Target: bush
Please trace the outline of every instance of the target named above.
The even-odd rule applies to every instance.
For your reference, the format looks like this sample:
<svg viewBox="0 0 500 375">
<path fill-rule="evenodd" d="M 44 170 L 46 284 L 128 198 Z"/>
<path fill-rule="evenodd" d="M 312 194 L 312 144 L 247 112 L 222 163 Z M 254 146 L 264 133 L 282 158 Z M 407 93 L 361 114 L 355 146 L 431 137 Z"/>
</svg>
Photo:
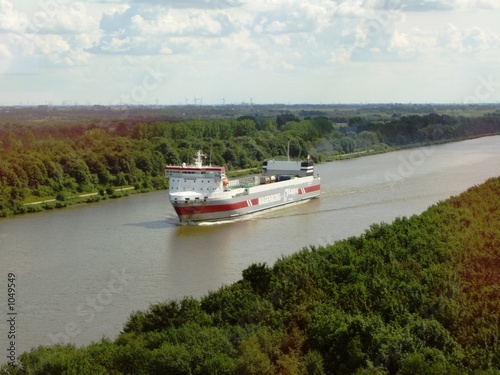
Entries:
<svg viewBox="0 0 500 375">
<path fill-rule="evenodd" d="M 43 208 L 39 205 L 28 205 L 27 207 L 27 211 L 28 213 L 39 212 L 43 210 Z"/>
<path fill-rule="evenodd" d="M 62 192 L 58 192 L 56 195 L 56 200 L 62 202 L 66 201 L 66 197 L 64 193 Z"/>
</svg>

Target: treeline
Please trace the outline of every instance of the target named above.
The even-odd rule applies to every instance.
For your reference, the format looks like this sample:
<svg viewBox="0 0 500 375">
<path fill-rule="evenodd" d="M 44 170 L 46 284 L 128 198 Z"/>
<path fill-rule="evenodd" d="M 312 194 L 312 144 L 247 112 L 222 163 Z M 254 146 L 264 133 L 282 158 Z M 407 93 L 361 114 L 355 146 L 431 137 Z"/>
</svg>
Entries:
<svg viewBox="0 0 500 375">
<path fill-rule="evenodd" d="M 390 145 L 402 145 L 423 143 L 431 141 L 439 141 L 451 139 L 464 138 L 482 134 L 495 134 L 499 132 L 500 111 L 476 118 L 470 117 L 443 115 L 433 113 L 422 116 L 413 115 L 405 116 L 387 123 L 375 122 L 368 122 L 358 118 L 351 118 L 349 121 L 349 129 L 356 132 L 360 132 L 364 131 L 375 132 L 382 135 L 381 140 Z"/>
<path fill-rule="evenodd" d="M 280 131 L 273 121 L 258 121 L 252 118 L 241 118 L 237 120 L 139 123 L 115 123 L 107 125 L 71 126 L 5 126 L 0 129 L 0 150 L 2 157 L 0 161 L 0 217 L 13 213 L 22 213 L 37 208 L 23 204 L 27 199 L 40 200 L 46 197 L 56 197 L 60 203 L 77 194 L 99 190 L 103 196 L 113 191 L 113 187 L 130 186 L 143 191 L 167 187 L 167 180 L 162 176 L 165 164 L 192 163 L 195 153 L 199 148 L 210 156 L 206 162 L 225 166 L 228 170 L 250 168 L 260 166 L 264 158 L 287 153 L 287 142 L 290 141 L 290 155 L 297 158 L 306 157 L 308 148 L 315 136 L 302 137 L 302 133 L 292 134 L 288 131 Z M 310 121 L 309 127 L 314 131 L 314 121 Z"/>
<path fill-rule="evenodd" d="M 397 219 L 391 224 L 375 224 L 361 236 L 346 239 L 329 246 L 307 248 L 294 255 L 278 260 L 271 268 L 264 264 L 254 264 L 244 270 L 240 281 L 209 293 L 199 300 L 190 298 L 153 305 L 146 311 L 132 313 L 121 334 L 113 341 L 105 339 L 82 348 L 60 344 L 48 347 L 42 346 L 20 355 L 18 366 L 4 365 L 0 370 L 2 374 L 234 374 L 242 375 L 285 374 L 313 375 L 328 374 L 496 374 L 500 372 L 500 178 L 495 178 L 458 196 L 437 204 L 418 216 Z"/>
<path fill-rule="evenodd" d="M 326 158 L 333 153 L 340 154 L 373 149 L 382 151 L 386 146 L 395 147 L 401 147 L 470 138 L 475 136 L 496 134 L 500 133 L 500 113 L 499 111 L 478 117 L 471 117 L 442 115 L 435 113 L 424 115 L 413 115 L 396 117 L 390 121 L 374 121 L 361 117 L 351 117 L 347 119 L 338 119 L 346 122 L 346 126 L 319 140 L 311 151 L 316 159 Z"/>
<path fill-rule="evenodd" d="M 433 114 L 422 116 L 410 116 L 383 123 L 373 122 L 357 117 L 349 119 L 347 124 L 336 123 L 330 118 L 323 116 L 300 118 L 290 113 L 283 113 L 272 119 L 248 116 L 243 116 L 233 120 L 194 120 L 179 122 L 127 122 L 113 121 L 106 124 L 72 125 L 57 124 L 47 125 L 5 124 L 0 129 L 0 216 L 36 210 L 36 206 L 23 204 L 29 201 L 39 201 L 48 198 L 57 198 L 57 205 L 63 205 L 73 196 L 83 193 L 99 191 L 102 198 L 115 194 L 114 187 L 133 186 L 140 191 L 165 188 L 168 182 L 163 177 L 164 164 L 192 163 L 194 152 L 201 148 L 208 154 L 211 163 L 224 166 L 229 170 L 259 167 L 264 158 L 286 156 L 288 143 L 291 158 L 305 158 L 309 154 L 317 161 L 325 160 L 333 155 L 369 150 L 379 152 L 395 146 L 440 141 L 500 132 L 500 114 L 493 114 L 475 118 L 452 117 Z"/>
</svg>

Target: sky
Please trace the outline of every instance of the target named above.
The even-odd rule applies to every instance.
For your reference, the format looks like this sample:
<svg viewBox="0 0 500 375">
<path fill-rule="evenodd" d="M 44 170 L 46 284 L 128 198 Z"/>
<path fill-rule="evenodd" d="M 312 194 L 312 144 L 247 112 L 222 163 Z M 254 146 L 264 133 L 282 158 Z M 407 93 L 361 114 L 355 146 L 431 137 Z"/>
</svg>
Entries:
<svg viewBox="0 0 500 375">
<path fill-rule="evenodd" d="M 134 0 L 0 0 L 0 105 L 152 105 L 214 105 L 252 103 L 256 104 L 419 103 L 497 103 L 500 99 L 500 0 Z"/>
</svg>

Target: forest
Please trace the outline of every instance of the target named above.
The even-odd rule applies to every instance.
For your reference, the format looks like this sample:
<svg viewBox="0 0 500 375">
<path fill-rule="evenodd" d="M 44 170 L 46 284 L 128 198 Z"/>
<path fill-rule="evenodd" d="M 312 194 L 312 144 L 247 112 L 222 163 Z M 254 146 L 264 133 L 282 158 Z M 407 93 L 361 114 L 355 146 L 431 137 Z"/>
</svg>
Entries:
<svg viewBox="0 0 500 375">
<path fill-rule="evenodd" d="M 108 121 L 74 123 L 54 119 L 49 121 L 17 120 L 15 116 L 0 124 L 0 217 L 47 209 L 63 207 L 68 204 L 83 201 L 77 197 L 86 193 L 96 194 L 83 199 L 88 202 L 129 194 L 118 189 L 125 188 L 143 191 L 166 188 L 168 183 L 163 174 L 164 166 L 168 164 L 191 163 L 195 152 L 200 149 L 209 155 L 209 163 L 225 166 L 228 171 L 258 169 L 265 158 L 286 157 L 288 141 L 290 158 L 304 158 L 310 154 L 315 161 L 327 161 L 343 155 L 383 152 L 397 148 L 463 139 L 500 133 L 500 114 L 498 110 L 475 117 L 432 113 L 425 115 L 412 114 L 403 116 L 395 115 L 385 120 L 375 120 L 362 116 L 309 116 L 322 113 L 315 111 L 285 112 L 271 116 L 255 116 L 245 115 L 233 118 L 222 118 L 148 121 L 112 119 Z"/>
<path fill-rule="evenodd" d="M 39 347 L 20 355 L 16 366 L 7 364 L 0 368 L 0 374 L 234 374 L 242 375 L 289 374 L 306 375 L 339 374 L 423 374 L 498 374 L 500 370 L 500 198 L 500 176 L 445 201 L 438 202 L 419 215 L 397 218 L 391 223 L 374 224 L 361 235 L 319 247 L 312 246 L 292 255 L 278 260 L 271 267 L 264 263 L 253 264 L 244 270 L 239 281 L 208 293 L 200 299 L 188 297 L 152 305 L 146 310 L 132 313 L 116 340 L 104 339 L 84 347 L 61 344 Z"/>
</svg>

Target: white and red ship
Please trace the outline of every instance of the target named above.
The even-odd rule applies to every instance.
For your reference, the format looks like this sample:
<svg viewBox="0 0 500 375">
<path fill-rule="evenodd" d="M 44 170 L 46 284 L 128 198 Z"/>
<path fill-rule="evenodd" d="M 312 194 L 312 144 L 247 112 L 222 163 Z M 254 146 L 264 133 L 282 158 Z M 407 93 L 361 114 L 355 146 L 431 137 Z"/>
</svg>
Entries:
<svg viewBox="0 0 500 375">
<path fill-rule="evenodd" d="M 203 166 L 202 160 L 204 156 L 202 152 L 198 151 L 193 165 L 171 166 L 165 166 L 165 177 L 170 179 L 169 184 L 169 198 L 181 222 L 190 222 L 223 220 L 260 211 L 320 196 L 320 176 L 314 176 L 313 161 L 276 161 L 272 160 L 264 161 L 261 175 L 228 180 L 224 167 Z"/>
</svg>

